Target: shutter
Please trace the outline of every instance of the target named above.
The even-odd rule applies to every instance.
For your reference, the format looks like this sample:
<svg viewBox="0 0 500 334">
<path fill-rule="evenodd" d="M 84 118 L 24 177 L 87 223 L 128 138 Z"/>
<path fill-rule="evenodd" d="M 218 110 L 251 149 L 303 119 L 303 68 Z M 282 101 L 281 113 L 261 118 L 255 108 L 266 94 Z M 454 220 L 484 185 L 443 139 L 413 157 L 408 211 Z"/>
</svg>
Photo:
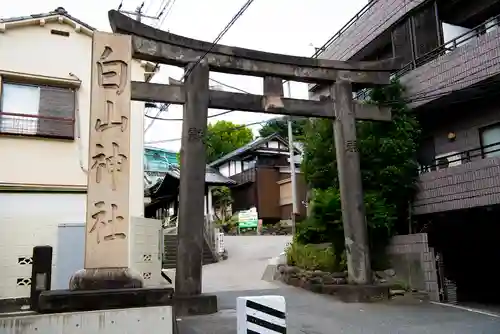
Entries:
<svg viewBox="0 0 500 334">
<path fill-rule="evenodd" d="M 75 97 L 74 90 L 49 87 L 40 87 L 40 97 L 39 116 L 41 116 L 38 127 L 38 134 L 42 136 L 46 136 L 66 138 L 74 138 Z M 45 117 L 52 117 L 50 118 L 42 118 Z"/>
<path fill-rule="evenodd" d="M 413 18 L 414 30 L 415 35 L 414 44 L 416 55 L 416 59 L 436 49 L 439 45 L 439 31 L 436 14 L 435 5 L 436 4 L 432 3 L 415 14 Z"/>
</svg>

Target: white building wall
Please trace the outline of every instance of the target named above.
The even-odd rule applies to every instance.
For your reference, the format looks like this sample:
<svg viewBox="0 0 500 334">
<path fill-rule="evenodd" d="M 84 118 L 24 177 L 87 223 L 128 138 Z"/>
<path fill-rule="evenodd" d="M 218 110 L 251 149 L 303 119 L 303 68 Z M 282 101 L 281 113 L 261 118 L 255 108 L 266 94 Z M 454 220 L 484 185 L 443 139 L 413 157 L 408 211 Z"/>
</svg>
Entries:
<svg viewBox="0 0 500 334">
<path fill-rule="evenodd" d="M 42 186 L 57 188 L 62 187 L 84 191 L 87 183 L 89 127 L 91 45 L 92 37 L 76 32 L 70 25 L 51 23 L 44 26 L 29 26 L 21 28 L 8 29 L 0 35 L 0 70 L 68 79 L 78 78 L 82 83 L 77 92 L 77 137 L 74 141 L 21 137 L 0 136 L 0 154 L 2 162 L 0 166 L 0 185 L 25 187 Z M 0 193 L 0 298 L 25 297 L 29 295 L 29 285 L 20 285 L 18 281 L 31 276 L 31 265 L 18 263 L 22 257 L 30 258 L 34 245 L 52 245 L 54 249 L 54 264 L 57 258 L 57 227 L 59 223 L 81 222 L 85 221 L 86 197 L 84 193 Z M 144 213 L 143 184 L 143 115 L 144 103 L 132 102 L 131 131 L 131 149 L 130 212 L 131 216 L 141 217 Z M 134 61 L 131 80 L 144 81 L 144 71 L 139 62 Z M 69 38 L 51 34 L 50 29 L 64 30 L 70 33 Z"/>
</svg>

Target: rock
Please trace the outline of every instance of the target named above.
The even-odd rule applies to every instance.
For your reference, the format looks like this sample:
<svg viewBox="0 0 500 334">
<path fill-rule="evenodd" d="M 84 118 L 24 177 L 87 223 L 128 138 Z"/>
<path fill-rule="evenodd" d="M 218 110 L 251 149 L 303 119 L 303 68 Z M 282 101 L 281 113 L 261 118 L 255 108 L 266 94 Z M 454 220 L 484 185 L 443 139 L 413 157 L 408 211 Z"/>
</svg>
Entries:
<svg viewBox="0 0 500 334">
<path fill-rule="evenodd" d="M 394 269 L 386 269 L 385 271 L 384 269 L 384 274 L 389 277 L 393 277 L 397 274 L 396 273 Z"/>
<path fill-rule="evenodd" d="M 310 282 L 313 284 L 322 284 L 323 282 L 322 278 L 320 277 L 312 277 L 309 279 L 309 283 Z"/>
<path fill-rule="evenodd" d="M 391 288 L 390 293 L 390 295 L 393 296 L 398 296 L 398 295 L 400 296 L 405 295 L 406 290 L 392 290 Z"/>
<path fill-rule="evenodd" d="M 287 266 L 285 272 L 291 274 L 293 273 L 296 274 L 301 272 L 300 268 L 292 266 Z"/>
<path fill-rule="evenodd" d="M 347 278 L 347 272 L 333 272 L 335 273 L 330 273 L 329 275 L 334 278 Z"/>
</svg>

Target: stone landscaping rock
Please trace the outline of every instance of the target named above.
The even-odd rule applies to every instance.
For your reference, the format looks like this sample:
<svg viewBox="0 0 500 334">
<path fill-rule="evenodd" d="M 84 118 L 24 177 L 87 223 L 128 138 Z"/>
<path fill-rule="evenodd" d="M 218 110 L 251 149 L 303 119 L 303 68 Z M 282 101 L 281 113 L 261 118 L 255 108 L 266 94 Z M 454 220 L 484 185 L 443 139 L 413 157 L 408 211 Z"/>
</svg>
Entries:
<svg viewBox="0 0 500 334">
<path fill-rule="evenodd" d="M 310 271 L 301 269 L 297 267 L 283 264 L 277 267 L 278 279 L 284 283 L 293 286 L 302 288 L 311 292 L 339 296 L 343 301 L 350 302 L 354 302 L 358 301 L 362 302 L 382 300 L 388 299 L 389 295 L 389 287 L 381 285 L 355 286 L 347 284 L 347 272 L 330 273 L 319 270 Z M 400 291 L 393 291 L 393 293 L 400 293 Z"/>
</svg>

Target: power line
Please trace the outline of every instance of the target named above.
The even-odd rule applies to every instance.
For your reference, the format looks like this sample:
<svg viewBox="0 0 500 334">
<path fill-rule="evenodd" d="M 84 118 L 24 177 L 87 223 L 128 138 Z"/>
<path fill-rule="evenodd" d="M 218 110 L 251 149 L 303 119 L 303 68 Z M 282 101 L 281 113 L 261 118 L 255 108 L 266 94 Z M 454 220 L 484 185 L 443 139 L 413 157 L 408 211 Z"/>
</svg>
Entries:
<svg viewBox="0 0 500 334">
<path fill-rule="evenodd" d="M 187 70 L 183 76 L 180 81 L 185 80 L 192 72 L 195 67 L 212 51 L 215 46 L 229 30 L 234 24 L 243 14 L 253 2 L 255 0 L 248 0 L 233 17 L 231 20 L 219 34 L 212 43 L 211 47 L 205 53 L 201 58 L 199 58 L 197 62 Z M 154 117 L 146 129 L 145 132 L 154 124 L 155 119 Z M 166 15 L 170 12 L 176 0 L 173 0 L 173 3 Z M 164 104 L 163 106 L 165 110 L 171 105 L 169 104 Z M 161 108 L 157 114 L 157 118 L 161 113 Z M 158 63 L 155 66 L 155 70 L 157 69 Z M 149 117 L 146 112 L 146 117 L 150 118 Z M 169 1 L 167 4 L 171 2 Z M 234 110 L 228 111 L 230 112 Z"/>
<path fill-rule="evenodd" d="M 229 30 L 234 24 L 244 13 L 253 2 L 255 0 L 248 0 L 233 17 L 231 20 L 219 34 L 212 43 L 211 47 L 207 50 L 203 56 L 199 58 L 197 62 L 187 70 L 181 80 L 182 81 L 189 77 L 189 76 L 197 65 L 211 52 L 216 45 Z"/>
<path fill-rule="evenodd" d="M 227 129 L 227 131 L 234 131 L 245 127 L 262 124 L 262 123 L 266 123 L 273 120 L 280 120 L 280 116 L 275 118 L 273 118 L 261 121 L 246 124 Z M 410 103 L 413 102 L 422 101 L 426 99 L 432 99 L 436 97 L 440 97 L 449 94 L 449 92 L 444 93 L 438 93 L 430 95 L 412 100 L 411 99 L 407 100 L 402 100 L 406 103 Z M 482 94 L 471 98 L 469 97 L 462 99 L 457 99 L 450 104 L 465 102 L 482 98 L 488 95 L 486 94 Z M 496 95 L 500 95 L 497 93 L 498 87 L 490 85 L 485 83 L 475 86 L 479 88 L 486 86 L 485 92 L 492 91 L 496 92 Z M 183 138 L 173 138 L 171 139 L 162 140 L 145 143 L 148 144 L 153 144 L 169 142 L 178 141 Z M 402 101 L 389 101 L 388 100 L 387 105 L 389 105 L 402 102 Z M 213 115 L 212 117 L 219 116 L 217 115 Z"/>
<path fill-rule="evenodd" d="M 270 119 L 256 122 L 249 123 L 241 125 L 240 125 L 226 129 L 226 131 L 235 131 L 247 127 L 255 125 L 259 125 L 263 123 L 266 123 L 274 119 L 280 119 L 278 118 L 274 118 Z M 154 144 L 170 142 L 177 141 L 181 140 L 183 138 L 170 138 L 172 139 L 168 139 L 155 141 L 144 143 L 147 144 Z"/>
<path fill-rule="evenodd" d="M 149 115 L 143 115 L 146 117 L 150 119 L 156 120 L 167 121 L 183 121 L 183 118 L 179 118 L 175 119 L 171 118 L 164 118 L 158 117 L 158 115 L 154 117 Z M 211 115 L 206 118 L 212 118 L 227 114 L 236 111 L 234 110 L 228 110 L 212 115 Z"/>
<path fill-rule="evenodd" d="M 251 94 L 251 93 L 247 91 L 237 87 L 229 85 L 217 80 L 210 78 L 208 79 L 223 86 L 239 91 L 246 94 Z"/>
</svg>

